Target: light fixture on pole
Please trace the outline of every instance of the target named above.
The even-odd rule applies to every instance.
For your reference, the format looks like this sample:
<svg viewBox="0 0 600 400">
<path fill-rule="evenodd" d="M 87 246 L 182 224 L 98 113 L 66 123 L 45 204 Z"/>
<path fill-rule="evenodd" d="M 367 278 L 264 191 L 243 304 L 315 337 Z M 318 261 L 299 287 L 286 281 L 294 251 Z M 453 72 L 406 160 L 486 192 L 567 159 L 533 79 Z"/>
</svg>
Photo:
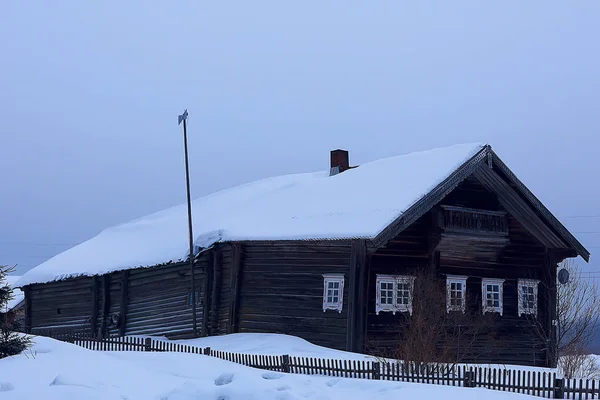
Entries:
<svg viewBox="0 0 600 400">
<path fill-rule="evenodd" d="M 196 338 L 197 336 L 197 319 L 196 317 L 197 301 L 195 286 L 194 259 L 195 257 L 191 207 L 190 181 L 189 174 L 188 149 L 187 142 L 187 123 L 188 113 L 186 108 L 182 114 L 178 116 L 178 126 L 183 122 L 184 149 L 185 155 L 186 182 L 187 194 L 187 208 L 188 220 L 189 242 L 189 257 L 191 286 L 192 317 L 193 333 Z"/>
</svg>

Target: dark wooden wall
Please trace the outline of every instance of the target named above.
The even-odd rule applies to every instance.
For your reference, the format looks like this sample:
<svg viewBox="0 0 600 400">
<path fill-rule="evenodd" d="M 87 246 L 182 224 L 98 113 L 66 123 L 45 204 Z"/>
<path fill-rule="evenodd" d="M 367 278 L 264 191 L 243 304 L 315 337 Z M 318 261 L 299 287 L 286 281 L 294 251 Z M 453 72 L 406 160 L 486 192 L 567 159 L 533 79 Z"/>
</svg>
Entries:
<svg viewBox="0 0 600 400">
<path fill-rule="evenodd" d="M 239 332 L 258 332 L 287 334 L 298 336 L 318 345 L 344 350 L 346 346 L 349 276 L 349 268 L 351 261 L 351 247 L 349 241 L 326 242 L 252 243 L 244 244 L 242 250 L 238 313 Z M 331 310 L 323 311 L 323 274 L 338 273 L 345 274 L 343 309 L 341 313 Z"/>
<path fill-rule="evenodd" d="M 192 315 L 189 263 L 175 263 L 169 265 L 121 271 L 100 276 L 77 278 L 29 286 L 26 292 L 27 307 L 31 310 L 27 323 L 32 334 L 50 329 L 72 329 L 89 332 L 97 336 L 138 335 L 164 335 L 168 337 L 191 337 L 193 333 Z M 206 276 L 211 260 L 211 255 L 207 253 L 202 255 L 196 263 L 195 276 L 195 285 L 198 296 L 197 315 L 198 332 L 202 329 L 205 299 Z M 111 317 L 118 313 L 120 321 L 116 324 L 112 324 Z"/>
<path fill-rule="evenodd" d="M 235 288 L 234 285 L 233 274 L 235 251 L 235 245 L 227 244 L 216 246 L 212 256 L 211 265 L 210 302 L 209 335 L 227 334 L 233 330 L 232 323 L 233 317 L 231 313 Z"/>
<path fill-rule="evenodd" d="M 178 337 L 190 335 L 192 330 L 192 306 L 189 299 L 191 294 L 189 265 L 182 264 L 174 266 L 165 266 L 153 268 L 131 270 L 129 276 L 125 335 L 132 335 L 146 334 L 151 335 L 165 335 L 169 337 Z M 197 316 L 198 324 L 201 324 L 203 313 L 202 301 L 205 276 L 200 267 L 195 270 L 195 285 L 198 297 Z M 206 259 L 202 261 L 206 264 Z"/>
<path fill-rule="evenodd" d="M 432 220 L 431 212 L 426 214 L 392 240 L 388 244 L 371 255 L 368 274 L 367 305 L 367 320 L 365 346 L 365 351 L 377 354 L 387 353 L 396 346 L 402 335 L 402 322 L 407 315 L 399 313 L 382 312 L 376 315 L 376 274 L 406 274 L 417 268 L 429 266 L 428 248 L 430 243 L 429 233 Z"/>
<path fill-rule="evenodd" d="M 70 328 L 75 329 L 91 329 L 93 294 L 92 289 L 93 277 L 83 277 L 43 284 L 37 284 L 29 286 L 26 295 L 27 307 L 31 314 L 28 318 L 32 334 L 38 333 L 40 329 Z"/>
<path fill-rule="evenodd" d="M 471 309 L 481 309 L 481 278 L 504 278 L 503 315 L 495 318 L 494 324 L 495 336 L 493 340 L 483 337 L 474 344 L 472 357 L 483 362 L 489 362 L 546 366 L 548 362 L 547 344 L 537 328 L 530 318 L 525 316 L 518 317 L 517 282 L 519 278 L 529 278 L 542 280 L 539 286 L 538 313 L 537 320 L 541 322 L 543 329 L 548 330 L 548 296 L 543 292 L 548 289 L 544 283 L 546 279 L 544 258 L 547 252 L 512 218 L 508 218 L 511 244 L 502 252 L 497 262 L 484 261 L 462 257 L 452 253 L 441 253 L 439 271 L 443 274 L 469 275 L 467 282 L 467 296 L 472 299 L 469 305 Z"/>
<path fill-rule="evenodd" d="M 510 244 L 500 251 L 488 252 L 485 245 L 468 245 L 444 246 L 444 250 L 435 259 L 435 248 L 439 233 L 432 210 L 382 248 L 371 254 L 369 274 L 367 334 L 365 344 L 366 349 L 373 352 L 389 353 L 397 341 L 401 340 L 403 323 L 406 315 L 383 312 L 375 315 L 375 284 L 376 274 L 402 274 L 419 267 L 435 268 L 440 280 L 445 279 L 445 274 L 465 275 L 469 277 L 467 284 L 467 295 L 471 300 L 469 308 L 481 310 L 481 277 L 505 278 L 503 301 L 504 314 L 494 319 L 494 338 L 482 335 L 473 346 L 472 361 L 483 362 L 501 362 L 517 364 L 548 366 L 550 353 L 547 340 L 550 330 L 549 304 L 553 296 L 553 271 L 557 268 L 547 261 L 548 252 L 514 217 L 508 216 Z M 495 211 L 504 211 L 495 194 L 488 191 L 474 178 L 468 178 L 445 198 L 441 204 Z M 539 314 L 535 323 L 528 317 L 517 315 L 517 278 L 532 278 L 541 280 L 539 287 Z"/>
</svg>

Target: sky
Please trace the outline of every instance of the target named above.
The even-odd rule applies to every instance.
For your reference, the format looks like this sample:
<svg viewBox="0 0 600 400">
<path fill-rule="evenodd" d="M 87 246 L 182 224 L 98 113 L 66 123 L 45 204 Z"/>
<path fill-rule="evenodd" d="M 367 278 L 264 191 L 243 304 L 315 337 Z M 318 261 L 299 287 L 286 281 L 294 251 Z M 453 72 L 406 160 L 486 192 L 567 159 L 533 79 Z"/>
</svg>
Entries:
<svg viewBox="0 0 600 400">
<path fill-rule="evenodd" d="M 600 94 L 600 1 L 415 2 L 383 1 L 230 1 L 124 2 L 111 0 L 100 2 L 2 2 L 0 10 L 0 264 L 16 264 L 19 274 L 76 244 L 93 237 L 103 229 L 181 203 L 186 199 L 182 132 L 176 117 L 187 107 L 192 191 L 193 197 L 268 176 L 328 169 L 330 149 L 347 148 L 352 165 L 404 153 L 472 141 L 488 142 L 515 173 L 593 254 L 590 265 L 578 260 L 594 279 L 600 279 L 600 264 L 594 260 L 600 249 L 600 180 L 598 176 Z"/>
</svg>

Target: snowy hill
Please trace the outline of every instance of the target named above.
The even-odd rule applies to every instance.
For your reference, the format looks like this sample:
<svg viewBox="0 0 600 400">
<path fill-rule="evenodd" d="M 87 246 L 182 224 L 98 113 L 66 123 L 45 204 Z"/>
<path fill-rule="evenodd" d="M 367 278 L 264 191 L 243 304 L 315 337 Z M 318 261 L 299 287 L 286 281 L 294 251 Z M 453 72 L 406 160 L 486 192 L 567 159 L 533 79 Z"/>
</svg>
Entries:
<svg viewBox="0 0 600 400">
<path fill-rule="evenodd" d="M 421 384 L 284 374 L 250 368 L 202 355 L 178 353 L 128 352 L 101 352 L 87 350 L 77 346 L 38 336 L 32 352 L 0 360 L 0 398 L 8 400 L 56 400 L 60 399 L 145 400 L 185 400 L 190 399 L 229 400 L 291 400 L 298 399 L 319 400 L 338 399 L 349 400 L 407 398 L 458 400 L 476 400 L 484 397 L 488 400 L 503 399 L 534 398 L 523 395 L 477 388 L 466 388 Z"/>
</svg>

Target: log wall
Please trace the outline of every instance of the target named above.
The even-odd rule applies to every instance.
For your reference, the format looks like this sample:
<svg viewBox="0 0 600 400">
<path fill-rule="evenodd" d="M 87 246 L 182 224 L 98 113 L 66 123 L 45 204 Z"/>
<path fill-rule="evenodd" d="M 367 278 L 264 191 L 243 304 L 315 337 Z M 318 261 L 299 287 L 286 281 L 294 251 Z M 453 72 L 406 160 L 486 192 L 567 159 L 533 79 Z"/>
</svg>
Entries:
<svg viewBox="0 0 600 400">
<path fill-rule="evenodd" d="M 423 216 L 415 223 L 371 256 L 369 276 L 367 337 L 365 345 L 369 351 L 389 354 L 401 338 L 407 315 L 384 312 L 375 314 L 376 274 L 404 274 L 417 267 L 435 268 L 442 283 L 446 275 L 467 275 L 467 297 L 471 299 L 469 304 L 470 310 L 481 310 L 481 278 L 505 278 L 503 302 L 504 306 L 503 315 L 494 317 L 492 335 L 483 334 L 473 343 L 469 362 L 498 362 L 529 365 L 548 366 L 550 362 L 549 343 L 545 340 L 549 337 L 550 327 L 549 304 L 554 295 L 551 288 L 553 284 L 552 271 L 556 268 L 547 262 L 548 252 L 514 217 L 508 215 L 509 243 L 501 246 L 496 243 L 487 245 L 483 243 L 471 244 L 464 242 L 464 238 L 446 237 L 440 241 L 440 229 L 435 223 L 435 209 Z M 496 211 L 505 211 L 495 196 L 474 178 L 466 180 L 444 199 L 442 204 L 463 207 Z M 533 322 L 531 317 L 517 316 L 517 282 L 518 278 L 531 278 L 540 280 L 538 299 L 538 318 Z M 437 247 L 444 249 L 435 257 Z"/>
<path fill-rule="evenodd" d="M 239 332 L 258 332 L 287 334 L 301 337 L 315 344 L 345 350 L 348 309 L 349 268 L 351 261 L 350 241 L 325 242 L 265 243 L 245 243 L 242 247 L 238 313 Z M 345 275 L 343 309 L 341 313 L 331 310 L 323 311 L 323 274 L 340 273 Z"/>
<path fill-rule="evenodd" d="M 63 328 L 91 330 L 93 303 L 93 293 L 92 288 L 93 278 L 89 277 L 77 278 L 43 284 L 30 285 L 27 292 L 27 305 L 31 313 L 29 318 L 31 332 L 34 334 L 41 329 L 50 329 Z"/>
<path fill-rule="evenodd" d="M 175 263 L 169 265 L 120 271 L 100 276 L 76 278 L 29 286 L 27 292 L 27 304 L 31 311 L 28 320 L 30 330 L 33 334 L 50 329 L 72 329 L 89 332 L 99 337 L 126 335 L 164 335 L 168 337 L 191 337 L 193 333 L 189 263 Z M 201 332 L 205 299 L 204 294 L 206 275 L 209 264 L 209 254 L 203 254 L 197 262 L 195 272 L 195 283 L 197 295 L 197 319 L 198 331 Z M 119 320 L 114 321 L 110 316 L 117 315 Z"/>
</svg>

